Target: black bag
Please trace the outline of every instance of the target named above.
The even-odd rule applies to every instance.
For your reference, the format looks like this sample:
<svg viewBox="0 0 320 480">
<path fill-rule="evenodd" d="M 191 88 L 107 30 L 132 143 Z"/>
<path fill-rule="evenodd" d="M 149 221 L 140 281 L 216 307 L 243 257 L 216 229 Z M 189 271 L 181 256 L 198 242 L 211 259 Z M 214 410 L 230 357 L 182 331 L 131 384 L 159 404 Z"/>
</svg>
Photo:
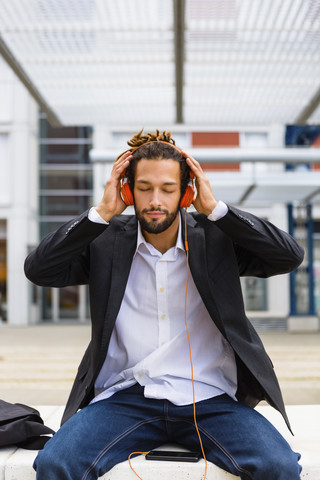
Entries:
<svg viewBox="0 0 320 480">
<path fill-rule="evenodd" d="M 51 436 L 47 436 L 47 434 L 54 434 L 55 432 L 45 425 L 38 411 L 35 409 L 26 405 L 20 404 L 13 404 L 0 400 L 0 447 L 9 446 L 15 446 L 32 450 L 42 449 Z"/>
</svg>

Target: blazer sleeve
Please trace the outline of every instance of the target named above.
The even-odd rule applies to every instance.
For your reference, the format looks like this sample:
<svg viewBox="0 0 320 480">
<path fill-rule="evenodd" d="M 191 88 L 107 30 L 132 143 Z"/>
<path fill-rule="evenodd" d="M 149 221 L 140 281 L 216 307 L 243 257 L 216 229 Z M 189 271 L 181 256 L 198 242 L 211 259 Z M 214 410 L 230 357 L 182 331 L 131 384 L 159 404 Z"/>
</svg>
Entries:
<svg viewBox="0 0 320 480">
<path fill-rule="evenodd" d="M 26 277 L 35 284 L 42 286 L 61 287 L 71 285 L 87 284 L 89 279 L 90 261 L 89 244 L 108 228 L 108 226 L 92 222 L 88 219 L 88 210 L 80 216 L 61 226 L 57 231 L 46 236 L 35 250 L 30 253 L 26 259 L 24 267 Z"/>
<path fill-rule="evenodd" d="M 232 239 L 237 258 L 240 276 L 248 276 L 267 277 L 291 272 L 299 266 L 303 260 L 304 256 L 304 251 L 294 238 L 271 223 L 234 207 L 228 206 L 229 209 L 226 215 L 215 223 L 219 229 L 220 229 Z"/>
</svg>

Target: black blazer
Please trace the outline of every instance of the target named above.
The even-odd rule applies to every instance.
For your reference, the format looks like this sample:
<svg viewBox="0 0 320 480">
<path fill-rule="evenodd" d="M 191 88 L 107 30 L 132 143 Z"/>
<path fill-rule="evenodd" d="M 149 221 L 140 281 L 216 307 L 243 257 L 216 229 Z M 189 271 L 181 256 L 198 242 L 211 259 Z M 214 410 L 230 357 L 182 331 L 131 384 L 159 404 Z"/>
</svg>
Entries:
<svg viewBox="0 0 320 480">
<path fill-rule="evenodd" d="M 290 428 L 278 382 L 271 362 L 258 335 L 245 314 L 239 276 L 244 275 L 263 277 L 287 273 L 298 267 L 303 258 L 303 250 L 294 239 L 268 222 L 230 206 L 226 216 L 215 222 L 211 222 L 204 215 L 196 213 L 187 214 L 187 229 L 190 270 L 200 295 L 212 319 L 234 350 L 237 362 L 238 382 L 237 399 L 253 407 L 263 399 L 280 411 Z M 113 218 L 108 226 L 91 222 L 85 213 L 47 236 L 25 261 L 25 274 L 33 282 L 42 286 L 60 287 L 78 284 L 89 284 L 92 326 L 92 338 L 81 362 L 62 420 L 62 424 L 79 409 L 88 404 L 94 396 L 94 383 L 105 359 L 111 335 L 123 297 L 136 245 L 137 233 L 137 221 L 135 216 L 121 215 Z"/>
</svg>

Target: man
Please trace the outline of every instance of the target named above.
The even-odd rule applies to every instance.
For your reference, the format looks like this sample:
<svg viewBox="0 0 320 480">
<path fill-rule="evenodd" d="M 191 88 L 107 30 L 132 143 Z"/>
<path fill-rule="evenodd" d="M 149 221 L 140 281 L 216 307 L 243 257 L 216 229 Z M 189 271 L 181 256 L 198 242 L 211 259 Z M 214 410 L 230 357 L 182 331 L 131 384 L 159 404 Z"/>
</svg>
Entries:
<svg viewBox="0 0 320 480">
<path fill-rule="evenodd" d="M 114 165 L 100 204 L 46 237 L 26 261 L 25 269 L 27 277 L 36 284 L 57 287 L 89 283 L 92 324 L 92 339 L 81 363 L 64 415 L 61 428 L 38 455 L 35 464 L 38 480 L 96 479 L 135 451 L 148 451 L 165 443 L 178 443 L 192 450 L 200 450 L 193 414 L 193 385 L 196 405 L 196 420 L 207 459 L 245 480 L 296 480 L 300 478 L 299 457 L 269 422 L 252 408 L 263 398 L 281 412 L 289 426 L 277 380 L 270 361 L 258 336 L 244 313 L 239 274 L 266 277 L 291 271 L 302 262 L 303 251 L 289 235 L 267 222 L 217 201 L 207 178 L 198 162 L 175 147 L 165 132 L 142 136 L 141 131 L 129 144 L 132 148 L 120 156 Z M 195 178 L 197 194 L 193 201 L 196 212 L 186 215 L 186 226 L 179 207 L 191 176 Z M 134 203 L 135 216 L 120 215 L 127 206 L 122 199 L 128 195 Z M 189 251 L 190 275 L 187 275 L 186 247 Z M 191 343 L 190 359 L 185 318 Z M 124 174 L 129 180 L 121 190 Z"/>
</svg>

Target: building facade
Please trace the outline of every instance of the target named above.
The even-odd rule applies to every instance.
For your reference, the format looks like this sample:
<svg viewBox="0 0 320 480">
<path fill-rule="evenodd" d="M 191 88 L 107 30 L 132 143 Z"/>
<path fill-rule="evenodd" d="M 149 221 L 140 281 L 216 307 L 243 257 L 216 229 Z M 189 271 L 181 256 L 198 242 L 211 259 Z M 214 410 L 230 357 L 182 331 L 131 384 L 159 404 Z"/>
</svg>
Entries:
<svg viewBox="0 0 320 480">
<path fill-rule="evenodd" d="M 92 194 L 93 190 L 92 177 L 92 165 L 89 158 L 89 152 L 92 146 L 92 128 L 80 126 L 57 128 L 52 128 L 46 119 L 45 114 L 40 114 L 39 125 L 39 225 L 40 239 L 50 232 L 56 230 L 58 226 L 83 212 L 92 205 Z M 39 319 L 46 322 L 73 321 L 82 322 L 89 319 L 87 287 L 82 286 L 72 286 L 59 289 L 47 288 L 37 288 Z"/>
<path fill-rule="evenodd" d="M 60 289 L 35 287 L 25 278 L 23 270 L 24 259 L 29 251 L 36 246 L 43 236 L 99 201 L 115 157 L 95 159 L 92 151 L 112 151 L 119 153 L 127 148 L 126 142 L 134 132 L 127 128 L 112 129 L 104 125 L 52 128 L 33 100 L 8 67 L 0 59 L 0 93 L 2 106 L 0 113 L 0 321 L 13 325 L 26 325 L 38 322 L 87 322 L 90 318 L 87 286 L 77 286 Z M 241 279 L 248 316 L 259 329 L 299 329 L 302 323 L 305 329 L 319 330 L 320 302 L 320 195 L 311 198 L 307 204 L 296 201 L 294 190 L 290 198 L 280 194 L 289 185 L 266 185 L 271 194 L 262 196 L 262 186 L 249 201 L 250 188 L 244 189 L 245 195 L 235 196 L 246 179 L 254 177 L 260 185 L 265 178 L 280 178 L 287 166 L 278 162 L 236 162 L 225 162 L 203 163 L 217 197 L 269 220 L 281 228 L 295 235 L 307 251 L 304 263 L 294 274 L 265 279 L 247 278 Z M 285 127 L 216 129 L 215 131 L 199 128 L 186 130 L 181 126 L 172 133 L 177 143 L 182 149 L 209 148 L 214 152 L 216 148 L 258 149 L 281 148 L 285 146 Z M 315 167 L 307 167 L 311 179 Z M 302 178 L 307 165 L 300 166 Z"/>
</svg>

